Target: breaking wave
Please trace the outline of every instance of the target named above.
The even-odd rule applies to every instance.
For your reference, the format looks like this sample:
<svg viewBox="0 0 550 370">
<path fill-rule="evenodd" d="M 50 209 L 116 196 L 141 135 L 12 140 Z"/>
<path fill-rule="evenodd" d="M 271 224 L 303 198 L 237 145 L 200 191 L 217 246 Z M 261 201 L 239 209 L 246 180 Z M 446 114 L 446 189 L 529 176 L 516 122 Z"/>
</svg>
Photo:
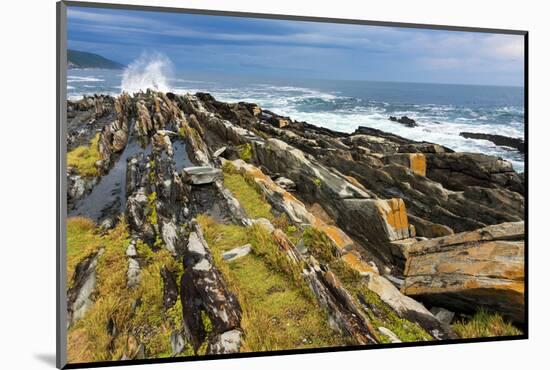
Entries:
<svg viewBox="0 0 550 370">
<path fill-rule="evenodd" d="M 170 91 L 169 79 L 173 74 L 173 65 L 169 58 L 160 53 L 151 53 L 153 54 L 144 53 L 136 60 L 126 67 L 122 75 L 121 92 L 133 93 L 150 89 L 161 91 Z"/>
</svg>

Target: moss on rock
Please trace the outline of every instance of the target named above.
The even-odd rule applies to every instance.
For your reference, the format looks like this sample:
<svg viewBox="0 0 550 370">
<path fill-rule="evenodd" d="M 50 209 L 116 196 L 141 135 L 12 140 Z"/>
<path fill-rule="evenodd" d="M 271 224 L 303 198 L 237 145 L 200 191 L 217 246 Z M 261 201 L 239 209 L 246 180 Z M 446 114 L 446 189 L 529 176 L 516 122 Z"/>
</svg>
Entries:
<svg viewBox="0 0 550 370">
<path fill-rule="evenodd" d="M 90 142 L 89 145 L 82 145 L 72 150 L 67 153 L 67 166 L 75 168 L 78 172 L 78 174 L 84 177 L 95 177 L 99 175 L 98 168 L 95 166 L 97 161 L 102 160 L 99 151 L 99 143 L 100 135 L 98 132 Z"/>
</svg>

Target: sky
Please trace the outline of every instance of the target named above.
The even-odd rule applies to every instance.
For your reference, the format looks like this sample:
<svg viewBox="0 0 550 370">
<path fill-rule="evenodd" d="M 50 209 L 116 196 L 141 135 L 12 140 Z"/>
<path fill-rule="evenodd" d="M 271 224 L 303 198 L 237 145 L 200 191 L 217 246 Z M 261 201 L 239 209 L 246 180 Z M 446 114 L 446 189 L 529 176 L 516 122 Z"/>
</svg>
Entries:
<svg viewBox="0 0 550 370">
<path fill-rule="evenodd" d="M 492 85 L 523 86 L 524 70 L 524 51 L 523 36 L 511 35 L 374 26 L 279 20 L 127 10 L 68 7 L 68 48 L 78 50 L 92 52 L 124 64 L 129 64 L 144 54 L 161 53 L 170 59 L 177 72 L 182 73 L 242 75 L 270 78 L 301 78 Z"/>
</svg>

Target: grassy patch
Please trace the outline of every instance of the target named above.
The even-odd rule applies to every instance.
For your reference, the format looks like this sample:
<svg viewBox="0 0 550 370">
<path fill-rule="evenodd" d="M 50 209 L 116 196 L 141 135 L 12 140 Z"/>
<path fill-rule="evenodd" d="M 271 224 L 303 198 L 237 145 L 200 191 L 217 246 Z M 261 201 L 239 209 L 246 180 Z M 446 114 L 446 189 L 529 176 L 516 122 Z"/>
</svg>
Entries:
<svg viewBox="0 0 550 370">
<path fill-rule="evenodd" d="M 274 217 L 271 211 L 271 205 L 266 201 L 264 196 L 257 191 L 252 179 L 248 181 L 245 177 L 235 171 L 233 166 L 229 164 L 223 165 L 224 175 L 224 186 L 230 190 L 233 195 L 237 198 L 249 217 L 254 218 L 265 218 L 273 222 Z"/>
<path fill-rule="evenodd" d="M 522 335 L 521 331 L 510 323 L 504 320 L 500 314 L 496 313 L 491 313 L 483 309 L 475 314 L 470 320 L 463 320 L 453 324 L 453 328 L 459 337 L 464 338 L 477 338 L 484 337 L 507 336 Z"/>
<path fill-rule="evenodd" d="M 104 248 L 104 252 L 98 261 L 97 272 L 97 281 L 94 297 L 95 302 L 85 316 L 71 327 L 68 333 L 68 349 L 67 354 L 69 362 L 83 362 L 117 360 L 134 348 L 137 342 L 144 343 L 147 357 L 152 358 L 171 356 L 171 349 L 169 338 L 172 330 L 181 328 L 181 303 L 178 298 L 176 305 L 165 312 L 163 305 L 163 282 L 159 271 L 164 265 L 177 276 L 181 276 L 182 266 L 180 262 L 173 259 L 169 252 L 163 249 L 154 252 L 145 244 L 139 241 L 136 247 L 140 258 L 141 276 L 139 285 L 132 289 L 127 288 L 127 276 L 128 262 L 125 252 L 130 240 L 126 225 L 122 220 L 113 230 L 103 236 L 96 234 L 90 225 L 80 220 L 72 220 L 68 240 L 78 240 L 71 245 L 69 241 L 69 249 L 73 248 L 76 261 L 76 250 L 84 250 L 96 248 L 100 246 Z M 114 338 L 108 330 L 109 326 L 117 328 Z M 83 230 L 85 230 L 84 236 L 74 237 Z"/>
<path fill-rule="evenodd" d="M 304 245 L 308 248 L 309 252 L 320 262 L 324 264 L 328 264 L 338 258 L 338 253 L 337 249 L 329 238 L 326 234 L 317 229 L 312 227 L 309 227 L 304 230 L 302 237 L 304 241 Z"/>
<path fill-rule="evenodd" d="M 68 218 L 67 223 L 67 263 L 66 274 L 68 288 L 72 288 L 72 279 L 76 265 L 86 257 L 96 251 L 99 250 L 102 242 L 100 237 L 96 232 L 96 226 L 94 222 L 87 218 L 78 216 Z"/>
<path fill-rule="evenodd" d="M 223 275 L 231 290 L 236 293 L 243 310 L 243 316 L 241 324 L 245 334 L 242 351 L 260 351 L 316 347 L 343 345 L 344 340 L 328 326 L 328 320 L 325 314 L 313 300 L 297 285 L 285 266 L 279 256 L 275 256 L 278 247 L 260 227 L 247 228 L 233 225 L 216 224 L 211 218 L 202 216 L 197 219 L 204 231 L 206 239 L 213 252 L 214 262 Z M 221 257 L 222 252 L 247 243 L 253 244 L 253 253 L 230 263 L 225 262 Z"/>
<path fill-rule="evenodd" d="M 99 142 L 100 135 L 99 133 L 94 136 L 89 145 L 80 146 L 67 153 L 67 166 L 76 168 L 79 174 L 84 177 L 94 177 L 100 175 L 95 163 L 101 159 L 99 152 L 98 142 Z"/>
<path fill-rule="evenodd" d="M 241 145 L 237 148 L 239 153 L 240 159 L 241 159 L 246 162 L 249 162 L 252 157 L 253 151 L 252 146 L 250 143 L 246 143 Z"/>
</svg>

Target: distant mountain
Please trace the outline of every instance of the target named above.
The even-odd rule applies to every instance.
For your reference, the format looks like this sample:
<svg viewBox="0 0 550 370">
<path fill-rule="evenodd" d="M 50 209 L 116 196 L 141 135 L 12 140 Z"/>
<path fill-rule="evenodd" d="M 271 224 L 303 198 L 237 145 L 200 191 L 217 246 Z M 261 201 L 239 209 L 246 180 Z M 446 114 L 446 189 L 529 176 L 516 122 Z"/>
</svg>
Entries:
<svg viewBox="0 0 550 370">
<path fill-rule="evenodd" d="M 114 61 L 108 59 L 100 55 L 94 53 L 72 50 L 68 49 L 67 52 L 68 68 L 91 68 L 114 69 L 121 69 L 125 67 L 124 65 Z"/>
</svg>

